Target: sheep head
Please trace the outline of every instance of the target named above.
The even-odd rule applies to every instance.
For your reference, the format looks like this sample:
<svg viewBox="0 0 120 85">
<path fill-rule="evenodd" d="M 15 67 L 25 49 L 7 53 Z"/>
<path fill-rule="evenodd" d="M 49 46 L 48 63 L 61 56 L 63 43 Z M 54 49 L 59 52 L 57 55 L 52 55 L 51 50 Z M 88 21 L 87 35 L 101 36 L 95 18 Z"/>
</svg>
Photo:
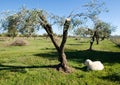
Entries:
<svg viewBox="0 0 120 85">
<path fill-rule="evenodd" d="M 91 65 L 89 64 L 93 62 L 89 59 L 87 59 L 84 64 L 87 66 Z"/>
</svg>

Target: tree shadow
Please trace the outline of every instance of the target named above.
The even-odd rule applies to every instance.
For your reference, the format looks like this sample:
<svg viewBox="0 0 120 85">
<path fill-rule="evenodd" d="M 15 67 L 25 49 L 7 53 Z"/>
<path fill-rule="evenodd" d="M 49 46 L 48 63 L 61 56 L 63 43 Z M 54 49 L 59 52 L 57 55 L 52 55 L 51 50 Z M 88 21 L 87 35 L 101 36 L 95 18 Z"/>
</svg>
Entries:
<svg viewBox="0 0 120 85">
<path fill-rule="evenodd" d="M 116 47 L 120 48 L 120 44 L 117 44 Z"/>
<path fill-rule="evenodd" d="M 87 67 L 88 66 L 81 67 L 73 66 L 73 68 L 86 72 L 88 72 Z"/>
<path fill-rule="evenodd" d="M 120 63 L 120 52 L 113 52 L 105 51 L 91 50 L 92 51 L 88 50 L 79 50 L 81 51 L 75 50 L 69 50 L 67 49 L 65 53 L 66 53 L 67 57 L 68 60 L 81 63 L 82 62 L 83 63 L 86 59 L 90 59 L 94 61 L 98 60 L 104 63 Z M 57 52 L 48 52 L 50 53 L 45 53 L 33 54 L 36 56 L 46 58 L 52 60 L 59 58 L 58 57 L 58 56 Z"/>
<path fill-rule="evenodd" d="M 27 72 L 26 68 L 32 69 L 35 68 L 56 68 L 57 65 L 48 65 L 34 66 L 16 66 L 8 65 L 4 65 L 0 64 L 0 71 L 5 70 L 7 70 L 12 72 L 16 72 L 25 73 Z"/>
<path fill-rule="evenodd" d="M 56 52 L 50 52 L 48 53 L 42 53 L 34 54 L 34 56 L 36 56 L 46 58 L 50 60 L 54 60 L 57 59 L 58 53 Z"/>
<path fill-rule="evenodd" d="M 68 44 L 66 45 L 75 46 L 82 45 L 82 43 L 77 44 L 79 43 L 75 44 Z"/>
<path fill-rule="evenodd" d="M 40 50 L 57 50 L 55 48 L 51 48 L 45 47 L 47 48 L 43 48 Z"/>
<path fill-rule="evenodd" d="M 112 81 L 116 82 L 114 81 L 116 81 L 120 83 L 120 75 L 118 75 L 114 73 L 115 74 L 113 74 L 106 76 L 100 77 L 100 79 Z"/>
<path fill-rule="evenodd" d="M 101 61 L 104 63 L 120 63 L 120 52 L 113 52 L 105 51 L 91 50 L 82 50 L 78 51 L 67 51 L 66 54 L 68 57 L 66 57 L 70 60 L 72 60 L 78 62 L 83 62 L 87 59 L 90 59 L 94 61 L 100 60 Z"/>
</svg>

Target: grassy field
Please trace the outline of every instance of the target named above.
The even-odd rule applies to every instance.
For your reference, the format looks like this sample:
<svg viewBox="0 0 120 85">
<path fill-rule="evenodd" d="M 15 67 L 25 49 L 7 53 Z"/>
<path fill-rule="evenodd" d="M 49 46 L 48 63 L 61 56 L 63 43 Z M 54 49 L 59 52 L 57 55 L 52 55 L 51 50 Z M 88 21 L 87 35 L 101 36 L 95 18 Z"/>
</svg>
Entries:
<svg viewBox="0 0 120 85">
<path fill-rule="evenodd" d="M 52 68 L 52 66 L 58 64 L 57 58 L 58 56 L 56 51 L 50 40 L 46 39 L 48 40 L 41 38 L 35 40 L 33 39 L 28 39 L 29 44 L 26 46 L 6 46 L 6 43 L 8 43 L 8 41 L 0 41 L 0 85 L 120 85 L 120 48 L 115 45 L 115 44 L 108 40 L 101 41 L 99 45 L 95 45 L 97 44 L 95 42 L 93 47 L 94 51 L 88 51 L 89 45 L 89 40 L 85 40 L 85 39 L 79 41 L 74 39 L 75 38 L 68 38 L 65 48 L 65 53 L 66 53 L 69 65 L 75 69 L 74 72 L 68 74 L 68 73 L 59 72 L 54 68 Z M 102 71 L 88 71 L 85 69 L 84 62 L 88 58 L 94 61 L 95 60 L 100 60 L 105 65 L 105 69 Z"/>
</svg>

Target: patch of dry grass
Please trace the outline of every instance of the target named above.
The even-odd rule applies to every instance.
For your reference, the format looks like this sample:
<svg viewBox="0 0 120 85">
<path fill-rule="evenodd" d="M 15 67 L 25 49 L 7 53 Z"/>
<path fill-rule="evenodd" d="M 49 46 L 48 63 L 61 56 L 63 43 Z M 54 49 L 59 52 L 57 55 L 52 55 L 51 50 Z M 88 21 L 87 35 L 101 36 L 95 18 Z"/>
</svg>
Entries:
<svg viewBox="0 0 120 85">
<path fill-rule="evenodd" d="M 28 42 L 25 40 L 21 38 L 16 38 L 13 42 L 8 45 L 13 46 L 24 46 L 28 45 Z"/>
</svg>

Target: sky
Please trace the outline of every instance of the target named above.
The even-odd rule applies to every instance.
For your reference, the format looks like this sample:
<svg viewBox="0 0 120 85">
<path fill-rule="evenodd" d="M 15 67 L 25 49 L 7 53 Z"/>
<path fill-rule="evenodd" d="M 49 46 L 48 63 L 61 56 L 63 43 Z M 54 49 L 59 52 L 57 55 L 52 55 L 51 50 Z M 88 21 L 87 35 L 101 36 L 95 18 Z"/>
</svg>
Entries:
<svg viewBox="0 0 120 85">
<path fill-rule="evenodd" d="M 80 9 L 82 8 L 80 7 L 91 0 L 2 0 L 0 4 L 0 12 L 3 12 L 7 10 L 11 11 L 15 11 L 19 10 L 22 6 L 26 6 L 29 9 L 35 9 L 33 8 L 43 9 L 51 13 L 53 13 L 60 16 L 68 16 L 71 12 L 72 11 L 74 10 L 80 12 L 84 10 Z M 105 7 L 110 11 L 107 13 L 104 12 L 99 15 L 99 17 L 101 20 L 112 24 L 112 25 L 117 27 L 116 31 L 111 34 L 114 35 L 120 35 L 120 9 L 119 11 L 120 5 L 120 0 L 100 0 L 104 2 L 105 2 Z M 41 30 L 40 33 L 42 33 L 45 31 Z M 60 30 L 55 29 L 56 32 L 57 30 L 57 32 Z"/>
</svg>

